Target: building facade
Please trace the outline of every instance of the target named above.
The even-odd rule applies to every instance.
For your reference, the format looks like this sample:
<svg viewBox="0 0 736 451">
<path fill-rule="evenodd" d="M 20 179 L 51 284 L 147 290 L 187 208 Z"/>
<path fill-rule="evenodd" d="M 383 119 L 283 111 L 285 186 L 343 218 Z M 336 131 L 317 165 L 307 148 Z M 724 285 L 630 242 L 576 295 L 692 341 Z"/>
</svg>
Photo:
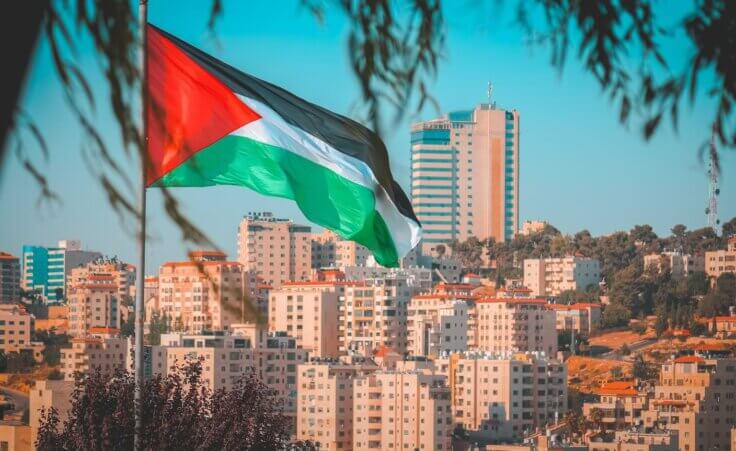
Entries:
<svg viewBox="0 0 736 451">
<path fill-rule="evenodd" d="M 557 352 L 557 346 L 556 313 L 548 307 L 547 302 L 541 299 L 521 298 L 508 298 L 490 299 L 486 298 L 477 301 L 476 305 L 477 313 L 477 350 L 492 352 L 540 352 L 550 356 L 555 356 Z"/>
<path fill-rule="evenodd" d="M 166 315 L 175 331 L 197 332 L 216 330 L 227 330 L 231 324 L 242 322 L 249 307 L 246 303 L 244 284 L 243 265 L 238 262 L 228 261 L 224 253 L 211 251 L 192 252 L 188 261 L 165 263 L 160 267 L 158 281 L 158 304 L 161 315 Z"/>
<path fill-rule="evenodd" d="M 507 440 L 518 440 L 538 427 L 555 423 L 564 416 L 567 404 L 567 370 L 565 364 L 536 353 L 519 353 L 468 352 L 453 354 L 449 358 L 436 360 L 436 365 L 449 379 L 451 388 L 454 422 L 482 438 L 493 438 Z"/>
<path fill-rule="evenodd" d="M 704 259 L 703 255 L 695 256 L 678 252 L 670 252 L 666 252 L 649 254 L 644 256 L 644 266 L 645 270 L 650 269 L 660 273 L 663 269 L 667 268 L 674 279 L 680 279 L 697 272 L 701 272 L 705 270 Z"/>
<path fill-rule="evenodd" d="M 61 364 L 60 371 L 66 381 L 74 381 L 78 373 L 85 374 L 99 370 L 102 374 L 111 375 L 117 370 L 128 370 L 127 364 L 130 360 L 130 348 L 128 340 L 119 337 L 119 330 L 110 328 L 91 328 L 88 332 L 88 336 L 71 338 L 69 347 L 61 349 Z"/>
<path fill-rule="evenodd" d="M 81 242 L 77 240 L 63 240 L 58 242 L 58 246 L 53 248 L 27 245 L 23 245 L 22 266 L 22 287 L 26 290 L 35 291 L 48 301 L 60 301 L 65 299 L 66 280 L 72 269 L 103 257 L 99 252 L 88 251 L 82 250 Z"/>
<path fill-rule="evenodd" d="M 268 285 L 279 287 L 284 281 L 305 281 L 311 279 L 312 257 L 312 235 L 310 226 L 298 225 L 287 219 L 274 218 L 271 213 L 250 213 L 241 220 L 238 231 L 238 260 L 247 270 L 252 272 Z"/>
<path fill-rule="evenodd" d="M 686 451 L 701 451 L 717 449 L 729 449 L 732 429 L 736 423 L 736 358 L 708 359 L 697 356 L 682 356 L 662 365 L 659 381 L 655 388 L 654 395 L 647 410 L 642 413 L 645 426 L 678 431 L 680 449 Z"/>
<path fill-rule="evenodd" d="M 379 449 L 396 450 L 410 449 L 450 450 L 453 427 L 450 393 L 446 377 L 421 371 L 380 371 L 353 379 L 353 450 Z"/>
<path fill-rule="evenodd" d="M 338 304 L 345 295 L 346 287 L 354 285 L 360 285 L 360 282 L 328 281 L 312 281 L 310 282 L 284 282 L 280 288 L 272 290 L 269 295 L 269 329 L 273 331 L 283 331 L 296 338 L 296 342 L 299 347 L 308 350 L 313 357 L 337 357 L 339 345 L 338 332 Z"/>
<path fill-rule="evenodd" d="M 452 112 L 441 118 L 415 124 L 411 128 L 411 188 L 412 206 L 423 226 L 424 234 L 423 245 L 428 249 L 455 239 L 462 241 L 472 236 L 482 239 L 492 238 L 500 242 L 512 238 L 519 227 L 519 158 L 520 116 L 517 110 L 509 111 L 497 108 L 493 105 L 482 104 L 471 110 Z"/>
<path fill-rule="evenodd" d="M 596 285 L 600 282 L 601 274 L 599 261 L 591 258 L 574 256 L 559 258 L 529 259 L 524 260 L 524 286 L 531 289 L 533 296 L 556 296 L 565 291 L 582 291 L 592 285 Z"/>
<path fill-rule="evenodd" d="M 20 262 L 19 258 L 5 252 L 0 251 L 0 303 L 6 303 L 15 302 L 20 300 Z"/>
<path fill-rule="evenodd" d="M 736 236 L 731 236 L 728 241 L 727 247 L 725 250 L 709 251 L 705 253 L 705 269 L 708 276 L 714 280 L 724 273 L 736 273 Z"/>
<path fill-rule="evenodd" d="M 297 439 L 319 443 L 320 449 L 331 450 L 348 450 L 353 448 L 353 413 L 354 409 L 353 380 L 357 377 L 367 375 L 380 369 L 372 360 L 358 357 L 344 357 L 340 359 L 314 359 L 299 366 L 297 384 L 298 388 L 297 423 Z"/>
<path fill-rule="evenodd" d="M 371 254 L 367 248 L 353 241 L 344 239 L 330 230 L 326 230 L 318 234 L 313 234 L 311 244 L 311 250 L 312 268 L 315 269 L 332 267 L 342 269 L 351 266 L 365 266 Z"/>
<path fill-rule="evenodd" d="M 407 325 L 408 333 L 407 350 L 411 355 L 418 356 L 437 357 L 445 353 L 468 351 L 468 325 L 469 311 L 468 302 L 461 300 L 450 300 L 439 302 L 426 302 L 426 299 L 416 300 L 412 299 L 408 308 Z"/>
</svg>

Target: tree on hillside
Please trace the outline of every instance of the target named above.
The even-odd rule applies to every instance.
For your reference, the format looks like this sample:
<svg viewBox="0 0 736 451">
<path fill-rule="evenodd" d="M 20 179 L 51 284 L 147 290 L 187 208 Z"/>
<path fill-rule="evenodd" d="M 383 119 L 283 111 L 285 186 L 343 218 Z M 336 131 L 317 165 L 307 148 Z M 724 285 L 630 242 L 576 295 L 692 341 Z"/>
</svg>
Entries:
<svg viewBox="0 0 736 451">
<path fill-rule="evenodd" d="M 290 421 L 282 412 L 274 392 L 251 373 L 242 377 L 231 390 L 210 390 L 202 376 L 202 364 L 197 360 L 180 365 L 166 377 L 158 375 L 146 381 L 143 387 L 141 449 L 173 450 L 182 448 L 207 450 L 222 449 L 242 450 L 249 449 L 284 450 L 290 438 Z M 60 423 L 58 413 L 54 410 L 43 412 L 36 445 L 39 450 L 133 450 L 134 412 L 134 375 L 119 369 L 112 378 L 96 371 L 77 381 L 68 418 L 64 424 Z"/>
<path fill-rule="evenodd" d="M 633 229 L 629 232 L 632 239 L 636 242 L 640 242 L 646 244 L 652 243 L 654 241 L 658 238 L 656 234 L 650 225 L 635 225 Z"/>
<path fill-rule="evenodd" d="M 734 306 L 736 302 L 736 276 L 731 273 L 725 273 L 718 277 L 715 286 L 698 304 L 698 312 L 701 316 L 708 317 L 719 315 L 727 314 L 730 306 Z"/>
<path fill-rule="evenodd" d="M 619 303 L 612 302 L 604 308 L 602 315 L 601 322 L 602 329 L 621 327 L 628 325 L 629 321 L 632 317 L 631 312 L 629 309 Z"/>
</svg>

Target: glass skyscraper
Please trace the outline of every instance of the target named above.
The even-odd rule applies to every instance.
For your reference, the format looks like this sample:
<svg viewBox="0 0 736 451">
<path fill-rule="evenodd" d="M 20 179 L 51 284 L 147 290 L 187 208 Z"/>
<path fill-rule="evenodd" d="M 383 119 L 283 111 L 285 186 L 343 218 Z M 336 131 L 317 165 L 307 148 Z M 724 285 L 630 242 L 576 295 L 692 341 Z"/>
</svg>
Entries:
<svg viewBox="0 0 736 451">
<path fill-rule="evenodd" d="M 472 110 L 452 112 L 440 118 L 415 124 L 411 128 L 411 189 L 412 205 L 423 226 L 425 251 L 430 251 L 438 244 L 458 240 L 462 241 L 472 236 L 482 239 L 493 238 L 498 242 L 512 238 L 519 226 L 519 111 L 499 109 L 494 105 L 482 104 Z"/>
</svg>

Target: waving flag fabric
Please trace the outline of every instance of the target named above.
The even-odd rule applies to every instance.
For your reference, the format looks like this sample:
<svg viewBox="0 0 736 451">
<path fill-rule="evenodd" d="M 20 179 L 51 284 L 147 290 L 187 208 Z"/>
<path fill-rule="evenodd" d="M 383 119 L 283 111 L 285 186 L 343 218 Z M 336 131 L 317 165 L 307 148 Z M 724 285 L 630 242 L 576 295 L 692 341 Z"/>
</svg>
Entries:
<svg viewBox="0 0 736 451">
<path fill-rule="evenodd" d="M 216 185 L 236 185 L 249 188 L 260 193 L 294 200 L 308 219 L 370 249 L 379 263 L 385 266 L 396 266 L 399 259 L 417 244 L 421 235 L 420 225 L 406 196 L 392 176 L 386 147 L 376 134 L 354 121 L 306 101 L 281 88 L 241 72 L 150 24 L 147 36 L 147 54 L 149 101 L 147 106 L 149 166 L 147 172 L 147 185 L 151 187 L 200 187 Z"/>
</svg>

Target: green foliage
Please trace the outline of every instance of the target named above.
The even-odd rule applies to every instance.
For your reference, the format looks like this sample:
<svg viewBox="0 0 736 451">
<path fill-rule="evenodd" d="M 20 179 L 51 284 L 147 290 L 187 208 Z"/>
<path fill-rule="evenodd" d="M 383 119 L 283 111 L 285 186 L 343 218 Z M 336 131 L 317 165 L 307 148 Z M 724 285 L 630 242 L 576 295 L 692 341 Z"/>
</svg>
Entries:
<svg viewBox="0 0 736 451">
<path fill-rule="evenodd" d="M 131 337 L 135 335 L 135 312 L 130 312 L 125 322 L 121 325 L 120 334 L 123 338 Z"/>
<path fill-rule="evenodd" d="M 51 366 L 59 365 L 61 356 L 60 349 L 69 343 L 69 336 L 65 334 L 56 334 L 54 329 L 47 331 L 44 330 L 35 332 L 33 340 L 42 342 L 44 344 L 44 348 L 42 352 L 43 358 L 45 363 Z"/>
<path fill-rule="evenodd" d="M 623 344 L 619 349 L 620 354 L 624 356 L 627 356 L 631 354 L 631 351 L 627 344 Z"/>
<path fill-rule="evenodd" d="M 618 303 L 612 303 L 604 307 L 605 308 L 602 315 L 601 325 L 604 329 L 609 328 L 622 327 L 628 325 L 629 321 L 631 318 L 631 311 L 626 307 Z"/>
<path fill-rule="evenodd" d="M 656 365 L 651 365 L 645 361 L 642 355 L 637 355 L 634 359 L 632 367 L 632 373 L 633 377 L 643 381 L 650 381 L 656 379 L 658 376 L 658 370 Z"/>
<path fill-rule="evenodd" d="M 171 329 L 170 318 L 166 314 L 162 315 L 157 311 L 154 311 L 149 322 L 149 332 L 146 336 L 146 340 L 149 345 L 159 345 L 161 334 L 168 333 Z"/>
<path fill-rule="evenodd" d="M 731 273 L 724 273 L 716 281 L 715 288 L 708 293 L 698 304 L 698 312 L 701 316 L 711 317 L 728 313 L 730 306 L 733 306 L 736 301 L 736 276 Z"/>
<path fill-rule="evenodd" d="M 647 330 L 647 325 L 643 321 L 632 326 L 632 331 L 640 335 L 644 335 Z"/>
<path fill-rule="evenodd" d="M 11 373 L 29 373 L 36 364 L 31 351 L 21 351 L 19 352 L 12 352 L 5 355 L 6 372 Z"/>
</svg>

